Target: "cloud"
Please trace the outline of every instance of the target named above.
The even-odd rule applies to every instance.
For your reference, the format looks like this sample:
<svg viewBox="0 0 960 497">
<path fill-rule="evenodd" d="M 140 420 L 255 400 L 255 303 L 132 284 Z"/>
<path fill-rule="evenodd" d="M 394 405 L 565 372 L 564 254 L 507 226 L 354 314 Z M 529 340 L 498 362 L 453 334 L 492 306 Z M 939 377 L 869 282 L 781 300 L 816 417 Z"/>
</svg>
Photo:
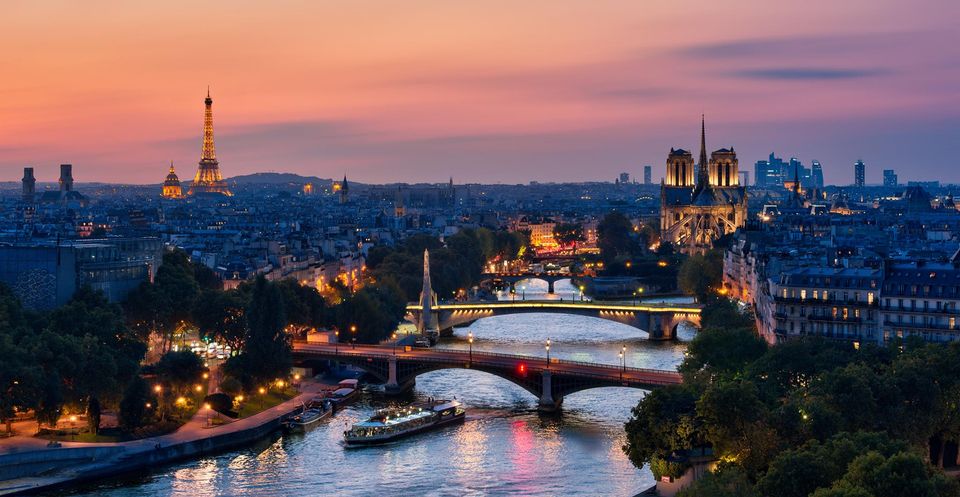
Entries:
<svg viewBox="0 0 960 497">
<path fill-rule="evenodd" d="M 855 79 L 886 75 L 893 71 L 878 68 L 862 69 L 811 68 L 762 68 L 734 71 L 730 74 L 735 77 L 749 79 L 772 80 L 830 80 Z"/>
</svg>

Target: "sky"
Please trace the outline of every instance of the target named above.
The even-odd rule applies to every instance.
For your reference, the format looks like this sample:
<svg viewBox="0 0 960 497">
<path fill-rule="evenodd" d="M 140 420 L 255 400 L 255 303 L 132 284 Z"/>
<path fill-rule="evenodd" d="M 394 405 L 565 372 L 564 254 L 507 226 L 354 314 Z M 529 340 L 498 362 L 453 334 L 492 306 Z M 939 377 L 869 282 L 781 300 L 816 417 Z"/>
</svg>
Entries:
<svg viewBox="0 0 960 497">
<path fill-rule="evenodd" d="M 59 163 L 72 163 L 77 182 L 161 183 L 172 159 L 182 180 L 192 178 L 200 156 L 203 101 L 209 84 L 213 98 L 217 154 L 225 177 L 264 171 L 287 172 L 368 182 L 445 182 L 611 181 L 621 171 L 640 178 L 644 165 L 651 165 L 658 181 L 671 146 L 698 152 L 700 115 L 706 116 L 708 150 L 734 146 L 743 172 L 773 151 L 783 157 L 822 161 L 827 183 L 850 184 L 856 159 L 867 163 L 867 183 L 880 183 L 882 169 L 895 168 L 902 181 L 932 179 L 960 183 L 960 168 L 955 163 L 960 145 L 960 8 L 958 0 L 632 0 L 334 1 L 167 1 L 163 2 L 4 0 L 0 37 L 0 181 L 20 180 L 23 166 L 34 166 L 39 181 L 56 181 Z"/>
</svg>

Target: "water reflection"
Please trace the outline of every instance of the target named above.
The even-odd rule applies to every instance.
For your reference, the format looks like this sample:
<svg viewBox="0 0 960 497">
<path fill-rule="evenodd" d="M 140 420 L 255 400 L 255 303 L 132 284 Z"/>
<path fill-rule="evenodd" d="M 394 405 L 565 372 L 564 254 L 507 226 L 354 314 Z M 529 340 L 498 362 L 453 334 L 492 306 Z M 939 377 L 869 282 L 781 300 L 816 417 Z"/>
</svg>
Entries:
<svg viewBox="0 0 960 497">
<path fill-rule="evenodd" d="M 629 496 L 653 484 L 650 471 L 634 469 L 620 449 L 624 441 L 622 425 L 645 392 L 627 388 L 602 388 L 577 392 L 564 399 L 562 417 L 544 417 L 536 414 L 536 397 L 503 378 L 473 370 L 442 370 L 418 376 L 415 396 L 456 397 L 468 406 L 467 422 L 382 447 L 346 450 L 340 444 L 344 429 L 394 400 L 368 395 L 310 432 L 266 441 L 258 446 L 167 467 L 145 477 L 87 487 L 79 495 L 119 497 L 146 495 L 197 497 L 218 496 L 365 495 L 492 496 L 510 495 L 541 496 L 568 494 Z M 466 333 L 473 332 L 475 350 L 544 356 L 543 342 L 550 337 L 552 357 L 617 364 L 621 347 L 626 345 L 628 366 L 671 369 L 679 363 L 684 349 L 680 342 L 647 342 L 645 333 L 623 324 L 587 317 L 546 314 L 521 314 L 483 319 L 456 331 L 454 336 L 441 342 L 440 347 L 467 349 Z M 527 281 L 527 298 L 547 298 L 545 282 Z M 549 298 L 567 298 L 577 291 L 567 280 L 556 284 L 557 293 Z M 692 337 L 691 330 L 681 330 L 681 337 Z"/>
</svg>

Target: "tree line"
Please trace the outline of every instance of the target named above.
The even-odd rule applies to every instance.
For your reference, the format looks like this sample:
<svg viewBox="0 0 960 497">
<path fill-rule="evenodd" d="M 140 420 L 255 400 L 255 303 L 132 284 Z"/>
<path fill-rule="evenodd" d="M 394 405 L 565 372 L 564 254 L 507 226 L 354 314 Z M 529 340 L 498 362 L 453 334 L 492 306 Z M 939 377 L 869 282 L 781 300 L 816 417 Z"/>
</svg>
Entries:
<svg viewBox="0 0 960 497">
<path fill-rule="evenodd" d="M 648 464 L 655 476 L 680 476 L 689 466 L 688 455 L 708 452 L 719 461 L 716 470 L 681 493 L 685 496 L 879 497 L 895 495 L 928 496 L 960 496 L 957 483 L 937 468 L 944 465 L 944 454 L 957 455 L 945 449 L 960 438 L 960 345 L 927 345 L 910 340 L 885 347 L 810 339 L 793 341 L 770 347 L 757 336 L 753 318 L 727 299 L 716 299 L 702 311 L 703 328 L 692 342 L 680 367 L 685 384 L 652 391 L 639 403 L 625 427 L 628 438 L 624 450 L 637 468 Z"/>
</svg>

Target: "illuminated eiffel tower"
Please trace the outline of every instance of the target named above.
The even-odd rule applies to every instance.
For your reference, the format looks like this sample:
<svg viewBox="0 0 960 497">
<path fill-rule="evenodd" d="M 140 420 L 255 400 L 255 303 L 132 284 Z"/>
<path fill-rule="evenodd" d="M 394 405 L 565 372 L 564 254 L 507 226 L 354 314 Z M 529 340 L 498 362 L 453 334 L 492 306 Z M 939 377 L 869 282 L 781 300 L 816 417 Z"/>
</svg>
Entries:
<svg viewBox="0 0 960 497">
<path fill-rule="evenodd" d="M 211 194 L 228 196 L 232 195 L 221 175 L 215 153 L 212 108 L 212 100 L 208 86 L 208 92 L 205 102 L 205 110 L 203 132 L 202 155 L 197 172 L 188 192 L 189 195 L 200 195 Z"/>
</svg>

